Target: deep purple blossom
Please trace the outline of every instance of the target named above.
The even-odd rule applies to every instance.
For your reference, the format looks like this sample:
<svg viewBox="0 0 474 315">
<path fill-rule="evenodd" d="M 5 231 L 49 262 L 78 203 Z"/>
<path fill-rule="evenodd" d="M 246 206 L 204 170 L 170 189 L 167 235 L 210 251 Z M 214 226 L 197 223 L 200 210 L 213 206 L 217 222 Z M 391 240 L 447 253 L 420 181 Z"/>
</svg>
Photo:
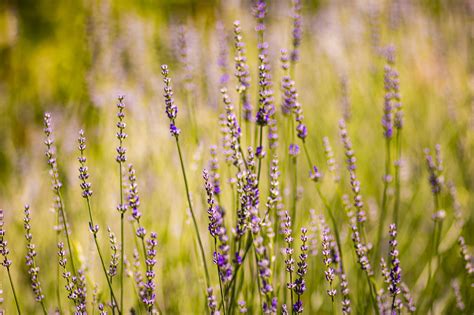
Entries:
<svg viewBox="0 0 474 315">
<path fill-rule="evenodd" d="M 171 80 L 169 77 L 169 71 L 168 66 L 164 64 L 161 66 L 164 85 L 164 95 L 163 93 L 165 104 L 165 111 L 170 121 L 170 132 L 173 137 L 178 137 L 180 133 L 180 129 L 175 125 L 175 121 L 177 117 L 178 109 L 174 102 L 173 91 L 171 84 Z"/>
</svg>

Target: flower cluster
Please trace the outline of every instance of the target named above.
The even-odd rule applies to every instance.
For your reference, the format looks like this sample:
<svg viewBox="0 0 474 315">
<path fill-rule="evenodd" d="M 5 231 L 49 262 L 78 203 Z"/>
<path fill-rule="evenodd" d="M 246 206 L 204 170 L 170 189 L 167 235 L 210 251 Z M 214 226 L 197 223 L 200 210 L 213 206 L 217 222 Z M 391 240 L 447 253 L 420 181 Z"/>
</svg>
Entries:
<svg viewBox="0 0 474 315">
<path fill-rule="evenodd" d="M 226 147 L 227 147 L 231 150 L 228 154 L 231 158 L 232 163 L 237 167 L 240 167 L 243 163 L 243 158 L 241 152 L 240 140 L 241 134 L 241 129 L 238 121 L 234 111 L 234 107 L 227 92 L 227 88 L 222 88 L 221 91 L 222 97 L 225 107 L 226 114 L 225 115 L 226 119 L 225 138 Z"/>
<path fill-rule="evenodd" d="M 292 0 L 292 13 L 293 23 L 292 38 L 292 42 L 293 48 L 291 52 L 291 58 L 292 62 L 297 62 L 299 59 L 299 46 L 301 45 L 302 33 L 302 29 L 301 0 Z"/>
<path fill-rule="evenodd" d="M 125 96 L 119 96 L 117 105 L 118 111 L 117 116 L 119 120 L 118 121 L 116 125 L 118 129 L 116 136 L 119 141 L 119 145 L 117 148 L 117 155 L 116 160 L 118 163 L 122 163 L 126 161 L 126 149 L 127 148 L 123 147 L 123 142 L 127 135 L 124 131 L 126 126 L 126 123 L 124 122 L 125 112 L 124 114 L 125 104 L 123 103 L 124 97 Z"/>
<path fill-rule="evenodd" d="M 281 56 L 280 58 L 282 70 L 284 71 L 284 75 L 282 77 L 281 82 L 282 100 L 281 107 L 283 115 L 288 116 L 291 112 L 296 102 L 296 93 L 295 82 L 291 78 L 289 72 L 289 60 L 288 53 L 286 49 L 281 49 Z"/>
<path fill-rule="evenodd" d="M 357 221 L 361 223 L 366 222 L 366 214 L 363 208 L 364 204 L 363 204 L 359 180 L 357 179 L 356 170 L 356 159 L 355 154 L 352 148 L 352 143 L 349 137 L 346 127 L 345 121 L 342 118 L 339 122 L 340 135 L 344 146 L 345 151 L 347 168 L 349 172 L 350 178 L 350 182 L 352 189 L 354 197 L 354 205 L 357 210 Z"/>
<path fill-rule="evenodd" d="M 2 265 L 8 269 L 11 266 L 12 262 L 8 257 L 9 251 L 8 247 L 8 243 L 5 239 L 5 236 L 6 232 L 4 228 L 4 214 L 3 209 L 0 209 L 0 254 L 2 255 L 3 259 L 1 263 Z"/>
<path fill-rule="evenodd" d="M 256 117 L 256 121 L 259 126 L 264 126 L 268 125 L 269 121 L 271 115 L 273 115 L 272 111 L 273 107 L 273 93 L 271 77 L 270 71 L 270 67 L 267 56 L 264 53 L 259 56 L 260 65 L 259 63 L 259 108 Z"/>
<path fill-rule="evenodd" d="M 146 272 L 145 274 L 146 278 L 139 294 L 142 301 L 147 308 L 150 313 L 153 308 L 156 298 L 155 289 L 155 281 L 154 283 L 155 274 L 154 267 L 156 263 L 156 259 L 155 258 L 156 254 L 157 238 L 157 234 L 151 231 L 150 237 L 146 242 L 146 255 L 145 260 L 146 268 Z"/>
<path fill-rule="evenodd" d="M 249 67 L 247 63 L 245 44 L 243 41 L 242 32 L 240 21 L 235 21 L 233 27 L 234 25 L 234 43 L 236 52 L 235 61 L 235 76 L 239 83 L 237 90 L 240 96 L 242 104 L 243 110 L 243 116 L 244 120 L 248 121 L 252 121 L 252 106 L 250 102 L 248 94 L 248 90 L 250 86 L 250 74 Z"/>
<path fill-rule="evenodd" d="M 67 269 L 67 259 L 65 256 L 66 253 L 64 247 L 64 243 L 60 242 L 57 244 L 58 250 L 59 265 L 64 269 L 62 275 L 66 282 L 66 286 L 65 287 L 68 292 L 68 298 L 74 303 L 76 310 L 75 314 L 82 314 L 86 312 L 86 308 L 87 304 L 86 299 L 87 294 L 86 285 L 85 275 L 83 269 L 79 269 L 76 276 L 70 273 Z"/>
<path fill-rule="evenodd" d="M 401 292 L 400 287 L 401 277 L 401 273 L 400 262 L 398 258 L 399 254 L 397 246 L 398 246 L 397 238 L 397 229 L 395 224 L 390 224 L 389 228 L 390 240 L 389 242 L 390 248 L 391 267 L 390 272 L 390 281 L 389 290 L 395 303 L 396 298 Z"/>
<path fill-rule="evenodd" d="M 140 204 L 140 200 L 138 192 L 138 185 L 136 181 L 136 172 L 132 164 L 129 164 L 128 171 L 129 176 L 128 177 L 129 181 L 128 202 L 128 206 L 131 210 L 131 214 L 133 218 L 133 220 L 134 218 L 138 224 L 142 215 L 139 209 Z"/>
<path fill-rule="evenodd" d="M 84 131 L 81 129 L 79 132 L 78 143 L 78 147 L 80 154 L 78 160 L 80 164 L 79 171 L 79 178 L 81 181 L 80 186 L 82 190 L 82 197 L 86 199 L 92 197 L 91 183 L 86 181 L 89 179 L 88 168 L 86 165 L 87 160 L 84 154 L 86 147 L 86 139 L 84 135 Z"/>
<path fill-rule="evenodd" d="M 334 182 L 336 182 L 336 183 L 340 181 L 340 176 L 338 173 L 338 168 L 330 142 L 328 138 L 329 137 L 323 137 L 323 143 L 324 151 L 326 158 L 326 162 L 330 173 L 332 174 Z"/>
<path fill-rule="evenodd" d="M 331 247 L 330 232 L 329 228 L 326 224 L 324 219 L 321 215 L 320 219 L 321 229 L 321 242 L 322 250 L 321 252 L 323 256 L 323 262 L 326 268 L 325 272 L 325 278 L 329 285 L 330 290 L 327 290 L 327 293 L 330 297 L 333 302 L 336 294 L 336 289 L 333 288 L 333 282 L 335 278 L 335 271 L 332 266 L 333 260 L 331 253 Z"/>
<path fill-rule="evenodd" d="M 299 298 L 293 306 L 293 310 L 297 313 L 303 313 L 303 304 L 301 300 L 301 297 L 305 291 L 306 287 L 305 276 L 307 272 L 307 267 L 308 249 L 307 240 L 308 242 L 307 229 L 305 228 L 301 228 L 301 240 L 302 244 L 300 248 L 301 252 L 299 256 L 299 260 L 297 263 L 298 267 L 296 273 L 297 277 L 294 283 L 294 291 Z"/>
<path fill-rule="evenodd" d="M 109 238 L 110 247 L 111 251 L 111 258 L 109 266 L 108 275 L 111 278 L 117 275 L 117 270 L 119 262 L 119 256 L 118 252 L 119 248 L 117 244 L 117 240 L 115 235 L 110 228 L 108 228 Z"/>
<path fill-rule="evenodd" d="M 435 148 L 436 153 L 435 154 L 435 160 L 432 156 L 429 149 L 427 148 L 424 150 L 427 167 L 429 174 L 429 182 L 431 186 L 431 190 L 434 195 L 438 195 L 441 191 L 442 186 L 444 182 L 444 179 L 442 175 L 443 167 L 440 150 L 441 149 L 438 143 Z"/>
<path fill-rule="evenodd" d="M 39 279 L 39 272 L 40 268 L 36 265 L 36 257 L 37 253 L 35 247 L 32 241 L 33 235 L 32 237 L 30 222 L 31 221 L 30 214 L 30 209 L 29 205 L 25 205 L 24 210 L 25 218 L 24 216 L 24 221 L 25 237 L 27 242 L 26 249 L 27 247 L 26 261 L 26 265 L 28 269 L 28 273 L 30 277 L 31 284 L 34 295 L 37 302 L 42 302 L 44 299 L 44 297 Z"/>
<path fill-rule="evenodd" d="M 219 168 L 219 164 L 217 156 L 217 147 L 213 144 L 210 148 L 210 155 L 211 157 L 209 165 L 209 172 L 210 178 L 213 188 L 213 193 L 218 197 L 221 193 L 220 181 Z"/>
<path fill-rule="evenodd" d="M 207 288 L 207 298 L 209 310 L 211 315 L 220 315 L 220 312 L 218 311 L 216 299 L 215 294 L 214 296 L 212 287 L 208 287 L 210 288 Z"/>
<path fill-rule="evenodd" d="M 163 65 L 161 66 L 164 85 L 164 89 L 165 109 L 167 115 L 170 121 L 170 132 L 173 137 L 178 137 L 180 133 L 180 129 L 176 127 L 175 122 L 177 117 L 178 109 L 174 102 L 173 94 L 173 90 L 171 84 L 171 80 L 169 77 L 169 70 L 167 65 Z"/>
</svg>

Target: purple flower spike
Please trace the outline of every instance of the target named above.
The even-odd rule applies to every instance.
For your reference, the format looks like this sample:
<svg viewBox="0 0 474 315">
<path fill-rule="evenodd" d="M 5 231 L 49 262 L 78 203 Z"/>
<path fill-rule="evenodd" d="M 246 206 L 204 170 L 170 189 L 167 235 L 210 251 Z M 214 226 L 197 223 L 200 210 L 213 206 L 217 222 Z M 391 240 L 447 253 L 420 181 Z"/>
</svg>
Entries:
<svg viewBox="0 0 474 315">
<path fill-rule="evenodd" d="M 318 182 L 321 177 L 321 175 L 317 167 L 315 166 L 313 166 L 312 170 L 310 172 L 310 179 L 314 181 L 314 182 Z"/>
<path fill-rule="evenodd" d="M 180 133 L 180 129 L 175 125 L 175 121 L 177 117 L 178 109 L 174 102 L 173 94 L 173 90 L 171 84 L 171 80 L 169 77 L 169 70 L 167 65 L 163 65 L 161 66 L 164 85 L 164 94 L 163 94 L 165 101 L 165 111 L 170 121 L 170 132 L 173 137 L 178 137 Z"/>
<path fill-rule="evenodd" d="M 302 25 L 301 4 L 301 0 L 293 0 L 292 14 L 293 22 L 292 41 L 293 49 L 291 52 L 291 59 L 293 63 L 299 60 L 299 46 L 301 45 L 302 31 Z"/>
<path fill-rule="evenodd" d="M 290 144 L 289 148 L 289 152 L 290 156 L 295 157 L 298 155 L 299 155 L 300 151 L 300 147 L 296 144 Z"/>
</svg>

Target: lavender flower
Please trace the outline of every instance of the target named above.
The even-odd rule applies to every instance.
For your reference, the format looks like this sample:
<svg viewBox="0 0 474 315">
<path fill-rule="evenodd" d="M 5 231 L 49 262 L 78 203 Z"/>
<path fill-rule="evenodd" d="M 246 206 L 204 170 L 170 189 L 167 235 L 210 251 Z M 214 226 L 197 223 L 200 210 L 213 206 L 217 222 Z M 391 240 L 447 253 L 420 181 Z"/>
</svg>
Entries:
<svg viewBox="0 0 474 315">
<path fill-rule="evenodd" d="M 0 209 L 0 254 L 2 255 L 3 259 L 1 263 L 5 268 L 9 269 L 10 265 L 11 266 L 12 262 L 8 257 L 9 251 L 8 247 L 8 243 L 5 239 L 5 236 L 6 232 L 4 228 L 4 214 L 3 209 Z"/>
<path fill-rule="evenodd" d="M 142 215 L 140 211 L 139 212 L 140 200 L 138 193 L 138 186 L 136 180 L 136 172 L 132 164 L 129 164 L 128 170 L 129 176 L 128 175 L 129 181 L 128 202 L 128 206 L 131 210 L 131 214 L 133 218 L 133 220 L 134 218 L 138 224 Z"/>
<path fill-rule="evenodd" d="M 255 29 L 257 33 L 257 41 L 258 55 L 266 55 L 268 50 L 268 44 L 265 40 L 264 36 L 266 27 L 265 26 L 265 19 L 267 12 L 267 5 L 265 0 L 256 0 L 255 5 L 253 9 L 254 17 L 256 18 L 257 22 Z"/>
<path fill-rule="evenodd" d="M 164 84 L 164 88 L 165 110 L 167 115 L 170 121 L 170 132 L 173 137 L 178 137 L 180 133 L 180 129 L 176 127 L 175 123 L 176 117 L 177 119 L 178 107 L 174 103 L 173 92 L 171 84 L 171 80 L 169 77 L 169 71 L 167 65 L 161 65 L 162 72 Z"/>
<path fill-rule="evenodd" d="M 471 280 L 472 282 L 474 275 L 474 271 L 473 256 L 469 253 L 463 236 L 458 237 L 458 245 L 459 243 L 461 257 L 463 260 L 465 270 L 467 274 L 467 275 Z"/>
<path fill-rule="evenodd" d="M 44 113 L 44 131 L 46 138 L 44 143 L 45 143 L 47 149 L 45 153 L 47 160 L 47 162 L 50 167 L 50 172 L 52 183 L 52 189 L 55 195 L 55 200 L 54 202 L 58 217 L 57 222 L 63 221 L 62 222 L 61 228 L 58 224 L 57 228 L 58 234 L 63 228 L 65 233 L 69 252 L 72 269 L 74 274 L 76 270 L 74 263 L 72 248 L 70 244 L 68 223 L 66 217 L 63 200 L 62 199 L 60 190 L 62 186 L 62 183 L 59 178 L 59 174 L 56 157 L 56 148 L 54 145 L 54 141 L 52 133 L 53 132 L 51 120 L 51 115 L 48 113 Z"/>
<path fill-rule="evenodd" d="M 241 129 L 234 112 L 234 107 L 227 92 L 227 88 L 222 88 L 221 92 L 226 112 L 226 136 L 228 140 L 229 146 L 232 153 L 232 162 L 235 166 L 239 168 L 243 163 L 243 157 L 241 151 L 240 141 L 241 133 Z"/>
<path fill-rule="evenodd" d="M 144 281 L 142 272 L 140 270 L 140 256 L 137 249 L 135 248 L 134 247 L 133 254 L 133 261 L 132 270 L 135 284 L 136 284 L 138 292 L 144 292 L 145 288 L 144 290 L 145 283 Z"/>
<path fill-rule="evenodd" d="M 256 118 L 256 121 L 259 126 L 265 126 L 269 124 L 270 115 L 272 115 L 273 103 L 273 93 L 271 77 L 270 71 L 270 67 L 267 56 L 264 53 L 259 56 L 260 65 L 259 63 L 259 107 Z"/>
<path fill-rule="evenodd" d="M 116 160 L 118 163 L 122 163 L 126 161 L 126 148 L 123 147 L 123 141 L 127 136 L 128 135 L 124 132 L 126 125 L 124 121 L 125 114 L 124 111 L 125 105 L 123 102 L 124 96 L 119 96 L 117 105 L 118 111 L 117 116 L 119 120 L 118 121 L 116 125 L 118 129 L 116 136 L 119 141 L 119 145 L 117 148 L 117 155 Z"/>
<path fill-rule="evenodd" d="M 301 228 L 301 238 L 302 244 L 300 248 L 301 252 L 299 256 L 299 260 L 297 264 L 298 268 L 296 273 L 298 277 L 296 279 L 294 283 L 294 290 L 298 298 L 297 302 L 293 306 L 293 310 L 297 313 L 303 313 L 303 304 L 301 300 L 302 295 L 306 289 L 305 276 L 307 272 L 307 264 L 306 262 L 308 257 L 307 253 L 308 251 L 307 240 L 308 242 L 307 232 L 307 228 Z"/>
<path fill-rule="evenodd" d="M 281 202 L 282 198 L 280 193 L 279 182 L 280 173 L 278 165 L 279 163 L 278 158 L 275 154 L 271 162 L 270 171 L 270 181 L 269 194 L 266 205 L 267 207 L 267 211 L 265 216 L 264 221 L 270 213 L 275 213 L 280 210 L 282 206 Z"/>
<path fill-rule="evenodd" d="M 86 140 L 84 136 L 84 132 L 82 129 L 79 131 L 78 146 L 80 153 L 80 155 L 78 159 L 80 164 L 79 171 L 79 178 L 81 182 L 80 186 L 82 190 L 82 194 L 83 198 L 88 198 L 92 196 L 91 183 L 86 181 L 89 179 L 88 169 L 85 163 L 86 163 L 86 156 L 85 158 L 84 153 L 86 146 Z"/>
<path fill-rule="evenodd" d="M 297 157 L 295 156 L 299 155 L 300 151 L 300 147 L 296 144 L 290 144 L 289 147 L 289 155 L 292 157 Z"/>
<path fill-rule="evenodd" d="M 111 251 L 111 258 L 109 266 L 108 276 L 111 278 L 115 276 L 117 273 L 117 269 L 119 262 L 119 256 L 118 251 L 119 249 L 117 244 L 117 240 L 115 235 L 110 228 L 108 228 L 109 238 L 110 247 Z"/>
<path fill-rule="evenodd" d="M 292 0 L 292 16 L 293 20 L 292 41 L 292 46 L 293 48 L 291 52 L 291 59 L 292 63 L 296 63 L 299 59 L 299 47 L 301 44 L 302 33 L 302 29 L 301 0 Z"/>
<path fill-rule="evenodd" d="M 427 148 L 424 150 L 426 163 L 427 163 L 427 167 L 429 174 L 429 182 L 431 186 L 431 190 L 434 195 L 439 195 L 444 181 L 443 179 L 442 172 L 443 168 L 442 163 L 440 152 L 440 146 L 436 144 L 436 161 L 432 156 L 429 149 Z"/>
<path fill-rule="evenodd" d="M 214 296 L 212 287 L 209 287 L 207 290 L 207 297 L 209 310 L 211 315 L 219 315 L 220 313 L 218 310 L 217 306 L 216 297 Z"/>
<path fill-rule="evenodd" d="M 320 180 L 321 176 L 321 175 L 317 167 L 315 166 L 314 165 L 312 169 L 309 173 L 309 176 L 312 181 L 317 182 Z"/>
<path fill-rule="evenodd" d="M 213 193 L 218 197 L 221 193 L 220 180 L 219 169 L 219 165 L 217 157 L 217 147 L 213 144 L 210 148 L 210 153 L 211 157 L 209 165 L 210 171 L 210 177 L 213 188 Z"/>
<path fill-rule="evenodd" d="M 357 210 L 357 221 L 360 223 L 364 223 L 366 220 L 366 214 L 363 208 L 364 204 L 363 203 L 361 194 L 360 183 L 357 178 L 356 171 L 356 158 L 354 152 L 352 148 L 352 143 L 349 137 L 346 127 L 345 121 L 342 118 L 339 122 L 340 135 L 344 146 L 345 151 L 347 168 L 349 172 L 351 185 L 354 197 L 354 205 Z"/>
<path fill-rule="evenodd" d="M 154 267 L 156 263 L 155 255 L 156 256 L 157 237 L 156 233 L 152 232 L 149 239 L 145 242 L 147 243 L 145 262 L 146 266 L 146 279 L 140 292 L 140 298 L 150 313 L 153 309 L 156 297 L 155 290 L 155 284 L 154 280 L 155 276 Z"/>
<path fill-rule="evenodd" d="M 222 21 L 218 21 L 216 24 L 216 30 L 218 38 L 219 48 L 217 63 L 221 73 L 219 80 L 219 84 L 223 87 L 227 84 L 230 78 L 229 72 L 228 55 L 229 54 L 228 49 L 228 37 L 226 33 L 224 25 Z"/>
<path fill-rule="evenodd" d="M 334 154 L 329 140 L 328 137 L 323 137 L 323 143 L 324 151 L 326 158 L 326 162 L 330 173 L 332 174 L 334 182 L 336 182 L 336 183 L 340 181 L 340 176 L 338 173 L 338 166 L 334 157 Z"/>
<path fill-rule="evenodd" d="M 2 265 L 6 268 L 9 280 L 12 290 L 18 314 L 21 314 L 20 308 L 13 281 L 12 280 L 10 268 L 12 264 L 12 262 L 8 257 L 9 251 L 8 247 L 8 243 L 5 239 L 6 232 L 4 228 L 4 214 L 3 209 L 0 209 L 0 254 L 2 257 L 1 265 Z"/>
<path fill-rule="evenodd" d="M 408 312 L 413 314 L 414 313 L 416 312 L 416 307 L 415 305 L 409 289 L 407 285 L 403 282 L 400 284 L 402 294 L 404 301 L 404 303 Z"/>
<path fill-rule="evenodd" d="M 265 296 L 267 300 L 271 300 L 272 298 L 273 287 L 271 283 L 271 276 L 272 274 L 270 266 L 271 264 L 269 252 L 267 246 L 265 246 L 263 238 L 261 236 L 257 236 L 254 240 L 255 251 L 257 258 L 257 264 L 259 280 L 261 285 L 260 287 L 261 293 Z M 271 305 L 264 303 L 263 310 L 265 314 L 274 313 L 271 309 Z"/>
<path fill-rule="evenodd" d="M 457 279 L 451 281 L 451 286 L 453 290 L 456 302 L 456 306 L 458 310 L 462 312 L 463 311 L 465 310 L 465 304 L 463 301 L 462 294 L 461 294 L 459 282 L 458 283 Z"/>
<path fill-rule="evenodd" d="M 37 253 L 35 247 L 32 241 L 33 236 L 31 232 L 31 228 L 30 223 L 31 220 L 30 215 L 30 209 L 29 205 L 25 205 L 24 210 L 25 218 L 24 216 L 24 221 L 25 237 L 27 242 L 26 249 L 27 247 L 26 261 L 26 265 L 28 269 L 28 273 L 30 277 L 31 285 L 33 292 L 35 296 L 35 300 L 41 304 L 46 314 L 44 303 L 44 297 L 39 279 L 39 272 L 40 268 L 36 265 L 36 257 Z"/>
<path fill-rule="evenodd" d="M 390 274 L 390 281 L 389 290 L 391 294 L 392 298 L 392 312 L 395 310 L 396 306 L 401 304 L 398 301 L 396 304 L 397 297 L 401 292 L 400 287 L 401 277 L 401 273 L 400 262 L 398 258 L 399 253 L 397 248 L 398 244 L 396 237 L 397 235 L 397 229 L 395 224 L 391 224 L 389 227 L 390 241 L 389 240 L 390 248 L 391 265 Z"/>
<path fill-rule="evenodd" d="M 291 78 L 289 73 L 288 54 L 287 49 L 281 49 L 281 55 L 280 59 L 282 68 L 285 74 L 282 77 L 281 82 L 282 100 L 281 107 L 283 115 L 288 116 L 291 112 L 296 102 L 296 93 L 295 82 Z"/>
<path fill-rule="evenodd" d="M 234 21 L 234 44 L 236 52 L 235 61 L 235 76 L 239 83 L 237 90 L 240 96 L 241 101 L 243 108 L 243 117 L 245 121 L 251 121 L 252 117 L 252 106 L 250 102 L 248 94 L 248 90 L 250 86 L 250 76 L 249 67 L 247 63 L 245 44 L 243 41 L 242 32 L 240 21 Z"/>
<path fill-rule="evenodd" d="M 309 252 L 312 256 L 316 256 L 318 252 L 317 244 L 318 242 L 318 238 L 317 231 L 318 233 L 317 217 L 316 212 L 314 209 L 310 209 L 310 226 L 309 228 L 311 233 L 308 235 L 309 243 Z"/>
<path fill-rule="evenodd" d="M 325 272 L 325 278 L 329 285 L 329 290 L 327 290 L 327 293 L 330 297 L 332 302 L 334 303 L 334 298 L 336 294 L 336 290 L 333 287 L 333 282 L 335 278 L 335 271 L 332 266 L 333 260 L 331 254 L 330 228 L 326 224 L 324 219 L 321 215 L 320 219 L 321 229 L 321 244 L 322 248 L 323 262 L 326 268 Z"/>
<path fill-rule="evenodd" d="M 351 302 L 350 298 L 349 293 L 348 283 L 346 275 L 344 273 L 340 273 L 340 284 L 342 296 L 342 313 L 345 315 L 351 314 Z"/>
<path fill-rule="evenodd" d="M 239 313 L 244 314 L 242 313 L 247 313 L 248 309 L 247 311 L 246 302 L 243 300 L 242 300 L 238 302 L 239 309 Z"/>
<path fill-rule="evenodd" d="M 350 121 L 352 116 L 350 103 L 349 96 L 347 77 L 344 75 L 345 76 L 341 76 L 340 80 L 341 88 L 341 98 L 340 103 L 341 101 L 341 107 L 343 115 L 344 120 L 348 122 Z"/>
<path fill-rule="evenodd" d="M 283 233 L 286 245 L 287 246 L 283 249 L 283 253 L 285 256 L 285 264 L 286 268 L 285 269 L 289 276 L 289 280 L 287 283 L 287 287 L 290 291 L 291 297 L 291 302 L 293 306 L 293 291 L 295 287 L 293 280 L 294 264 L 295 262 L 293 256 L 293 244 L 292 229 L 292 225 L 291 218 L 287 211 L 284 212 L 285 218 Z"/>
<path fill-rule="evenodd" d="M 367 255 L 368 253 L 368 249 L 367 245 L 363 243 L 360 237 L 360 233 L 357 227 L 357 225 L 353 225 L 352 228 L 352 239 L 355 249 L 356 254 L 358 259 L 358 262 L 362 270 L 366 272 L 366 273 L 369 277 L 373 276 L 373 271 L 369 260 Z"/>
<path fill-rule="evenodd" d="M 84 270 L 79 268 L 77 275 L 72 275 L 67 269 L 67 259 L 65 256 L 64 244 L 60 241 L 57 246 L 58 246 L 58 251 L 59 263 L 63 270 L 62 275 L 66 282 L 66 286 L 65 287 L 68 292 L 68 298 L 74 303 L 76 310 L 75 314 L 82 314 L 86 312 L 86 294 L 87 296 Z"/>
</svg>

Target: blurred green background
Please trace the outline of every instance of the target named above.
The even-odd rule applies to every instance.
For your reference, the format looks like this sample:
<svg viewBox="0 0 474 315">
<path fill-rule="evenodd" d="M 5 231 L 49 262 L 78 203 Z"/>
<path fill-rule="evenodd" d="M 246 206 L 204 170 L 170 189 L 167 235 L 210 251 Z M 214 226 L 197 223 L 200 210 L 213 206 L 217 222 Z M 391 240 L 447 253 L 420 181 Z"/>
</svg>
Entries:
<svg viewBox="0 0 474 315">
<path fill-rule="evenodd" d="M 118 173 L 115 159 L 115 107 L 117 95 L 125 94 L 128 159 L 137 169 L 145 227 L 158 232 L 158 302 L 166 313 L 191 314 L 203 309 L 201 270 L 195 248 L 174 144 L 169 135 L 162 97 L 160 64 L 169 63 L 179 108 L 178 125 L 181 129 L 194 203 L 198 209 L 203 235 L 207 232 L 201 171 L 207 164 L 210 144 L 221 144 L 217 117 L 224 111 L 219 96 L 219 70 L 217 61 L 222 40 L 216 22 L 223 23 L 229 45 L 229 74 L 233 73 L 232 23 L 236 18 L 242 21 L 252 77 L 252 99 L 256 99 L 257 66 L 255 25 L 250 1 L 146 1 L 0 1 L 0 207 L 5 208 L 7 235 L 12 248 L 14 276 L 25 299 L 25 310 L 32 314 L 36 307 L 23 270 L 22 204 L 31 203 L 34 239 L 38 246 L 38 257 L 46 294 L 53 293 L 55 278 L 47 266 L 56 262 L 53 227 L 52 196 L 44 152 L 41 115 L 46 111 L 52 112 L 58 148 L 58 161 L 65 188 L 64 192 L 74 240 L 84 263 L 94 266 L 93 248 L 87 228 L 87 217 L 77 178 L 76 141 L 78 129 L 84 128 L 88 139 L 89 164 L 94 193 L 93 202 L 101 227 L 102 242 L 106 246 L 106 225 L 118 231 Z M 351 118 L 349 128 L 358 160 L 360 178 L 374 231 L 381 197 L 384 154 L 381 120 L 383 108 L 383 60 L 379 49 L 390 43 L 395 44 L 406 124 L 403 131 L 402 216 L 400 230 L 401 258 L 407 282 L 417 297 L 425 265 L 419 264 L 417 253 L 424 252 L 431 226 L 432 201 L 422 149 L 441 143 L 445 165 L 445 180 L 455 185 L 465 221 L 464 234 L 468 244 L 473 244 L 474 170 L 474 5 L 472 1 L 424 1 L 394 0 L 390 1 L 303 1 L 304 28 L 300 62 L 296 71 L 296 82 L 308 126 L 310 151 L 325 173 L 326 169 L 321 138 L 329 136 L 342 174 L 346 176 L 337 123 L 343 112 L 341 78 L 347 78 Z M 269 1 L 267 37 L 273 71 L 276 105 L 280 103 L 279 51 L 291 44 L 290 1 Z M 451 225 L 441 246 L 446 256 L 445 268 L 438 284 L 463 274 L 455 241 L 461 230 Z M 309 208 L 322 209 L 309 184 L 301 174 L 302 198 L 299 202 L 297 225 L 307 224 Z M 193 105 L 198 113 L 197 130 L 190 127 L 190 110 L 185 95 L 185 75 L 192 75 Z M 307 297 L 309 312 L 328 313 L 323 289 Z M 177 50 L 180 25 L 184 25 L 189 50 L 188 69 L 180 62 Z M 447 312 L 454 302 L 452 290 L 448 287 L 440 290 L 436 311 Z M 3 268 L 0 275 L 7 314 L 15 312 Z M 98 269 L 90 272 L 91 284 L 103 281 Z M 452 202 L 447 194 L 443 202 L 452 222 Z M 323 189 L 330 197 L 334 194 L 332 186 L 326 184 Z M 300 163 L 300 174 L 307 173 L 306 164 Z M 287 155 L 281 140 L 281 159 Z M 228 86 L 232 90 L 236 83 L 233 77 Z M 344 246 L 352 251 L 349 239 Z"/>
</svg>

